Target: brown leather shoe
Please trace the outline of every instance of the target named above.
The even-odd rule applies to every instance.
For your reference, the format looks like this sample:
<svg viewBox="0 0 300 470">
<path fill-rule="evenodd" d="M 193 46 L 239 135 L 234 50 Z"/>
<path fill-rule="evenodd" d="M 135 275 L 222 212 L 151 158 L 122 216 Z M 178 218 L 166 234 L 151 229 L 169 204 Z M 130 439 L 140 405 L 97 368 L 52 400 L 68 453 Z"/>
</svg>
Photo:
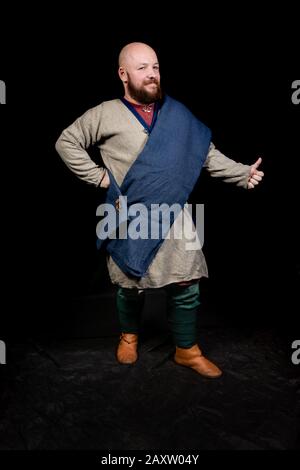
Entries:
<svg viewBox="0 0 300 470">
<path fill-rule="evenodd" d="M 138 357 L 137 350 L 138 338 L 138 334 L 125 333 L 121 333 L 120 340 L 117 350 L 116 356 L 119 363 L 124 364 L 132 364 L 136 362 Z"/>
<path fill-rule="evenodd" d="M 199 345 L 195 345 L 187 349 L 176 347 L 176 352 L 174 357 L 174 361 L 178 364 L 191 368 L 200 374 L 206 377 L 211 378 L 216 378 L 222 376 L 222 371 L 214 364 L 202 355 L 202 353 L 198 346 Z"/>
</svg>

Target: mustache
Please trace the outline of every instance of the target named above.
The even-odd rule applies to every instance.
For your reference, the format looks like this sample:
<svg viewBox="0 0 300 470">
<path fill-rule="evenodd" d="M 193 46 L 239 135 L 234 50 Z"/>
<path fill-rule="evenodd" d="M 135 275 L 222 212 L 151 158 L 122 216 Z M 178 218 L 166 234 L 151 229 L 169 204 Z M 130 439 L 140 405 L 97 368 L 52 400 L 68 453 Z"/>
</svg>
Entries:
<svg viewBox="0 0 300 470">
<path fill-rule="evenodd" d="M 146 85 L 154 83 L 157 85 L 158 85 L 158 80 L 156 79 L 150 79 L 152 80 L 148 80 L 144 82 L 144 85 Z"/>
</svg>

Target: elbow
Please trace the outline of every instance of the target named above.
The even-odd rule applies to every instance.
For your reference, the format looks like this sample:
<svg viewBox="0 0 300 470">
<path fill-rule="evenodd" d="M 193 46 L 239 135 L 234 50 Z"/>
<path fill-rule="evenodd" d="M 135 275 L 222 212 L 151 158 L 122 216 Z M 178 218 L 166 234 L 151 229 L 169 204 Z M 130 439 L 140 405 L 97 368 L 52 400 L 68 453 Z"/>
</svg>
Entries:
<svg viewBox="0 0 300 470">
<path fill-rule="evenodd" d="M 63 143 L 62 134 L 58 139 L 55 144 L 55 148 L 58 154 L 61 155 L 63 150 Z"/>
</svg>

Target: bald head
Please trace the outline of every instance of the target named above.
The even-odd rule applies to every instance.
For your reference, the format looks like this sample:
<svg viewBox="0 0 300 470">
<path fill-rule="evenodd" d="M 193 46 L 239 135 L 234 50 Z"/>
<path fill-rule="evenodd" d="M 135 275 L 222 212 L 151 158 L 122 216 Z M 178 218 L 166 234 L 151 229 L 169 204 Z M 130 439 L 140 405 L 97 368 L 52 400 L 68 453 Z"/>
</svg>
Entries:
<svg viewBox="0 0 300 470">
<path fill-rule="evenodd" d="M 142 104 L 151 103 L 161 98 L 159 63 L 155 52 L 151 47 L 146 44 L 138 42 L 134 42 L 126 45 L 121 51 L 119 57 L 119 76 L 123 83 L 125 94 L 125 98 L 135 103 Z"/>
<path fill-rule="evenodd" d="M 126 45 L 121 51 L 119 55 L 119 67 L 127 68 L 128 66 L 133 65 L 136 61 L 146 59 L 150 59 L 153 61 L 158 62 L 156 54 L 154 50 L 148 45 L 144 43 L 138 42 L 134 42 Z"/>
</svg>

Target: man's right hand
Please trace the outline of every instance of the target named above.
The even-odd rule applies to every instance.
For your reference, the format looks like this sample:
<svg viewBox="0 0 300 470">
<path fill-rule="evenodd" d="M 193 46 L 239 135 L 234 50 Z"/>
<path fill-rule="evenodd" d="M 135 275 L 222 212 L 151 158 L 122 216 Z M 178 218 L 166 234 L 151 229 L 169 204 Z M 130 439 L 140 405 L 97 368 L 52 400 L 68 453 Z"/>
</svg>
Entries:
<svg viewBox="0 0 300 470">
<path fill-rule="evenodd" d="M 110 180 L 109 175 L 107 170 L 105 170 L 105 175 L 102 181 L 101 182 L 100 187 L 104 188 L 108 188 L 110 184 Z"/>
</svg>

